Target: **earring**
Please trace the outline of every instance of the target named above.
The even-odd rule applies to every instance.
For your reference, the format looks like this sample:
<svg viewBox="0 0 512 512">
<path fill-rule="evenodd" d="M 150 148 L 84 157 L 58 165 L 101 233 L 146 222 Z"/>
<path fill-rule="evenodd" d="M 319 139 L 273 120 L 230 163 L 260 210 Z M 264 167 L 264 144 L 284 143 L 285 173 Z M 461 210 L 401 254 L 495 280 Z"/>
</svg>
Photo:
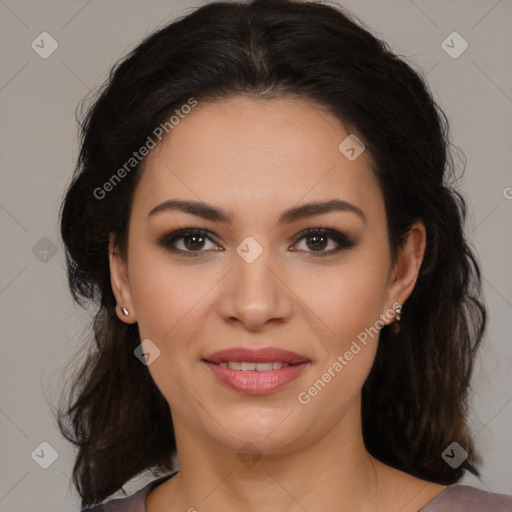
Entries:
<svg viewBox="0 0 512 512">
<path fill-rule="evenodd" d="M 129 316 L 129 312 L 125 307 L 121 307 L 121 309 L 122 313 L 126 316 Z"/>
<path fill-rule="evenodd" d="M 391 331 L 394 336 L 398 335 L 400 331 L 400 323 L 399 323 L 401 316 L 402 307 L 401 305 L 397 305 L 394 309 L 394 311 L 395 321 L 391 323 L 390 328 Z"/>
</svg>

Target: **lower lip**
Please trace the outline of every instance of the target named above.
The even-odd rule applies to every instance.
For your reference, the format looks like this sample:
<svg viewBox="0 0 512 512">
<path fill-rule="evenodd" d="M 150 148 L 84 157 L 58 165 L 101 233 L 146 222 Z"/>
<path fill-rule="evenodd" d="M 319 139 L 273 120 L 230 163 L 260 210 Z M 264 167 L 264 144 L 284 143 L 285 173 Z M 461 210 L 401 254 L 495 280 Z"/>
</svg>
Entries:
<svg viewBox="0 0 512 512">
<path fill-rule="evenodd" d="M 222 367 L 217 364 L 206 361 L 204 361 L 218 380 L 235 390 L 244 393 L 254 395 L 261 395 L 273 392 L 283 387 L 298 377 L 306 368 L 309 364 L 309 361 L 295 365 L 291 365 L 282 369 L 261 372 L 254 370 L 245 371 L 241 370 L 234 370 L 228 367 Z"/>
</svg>

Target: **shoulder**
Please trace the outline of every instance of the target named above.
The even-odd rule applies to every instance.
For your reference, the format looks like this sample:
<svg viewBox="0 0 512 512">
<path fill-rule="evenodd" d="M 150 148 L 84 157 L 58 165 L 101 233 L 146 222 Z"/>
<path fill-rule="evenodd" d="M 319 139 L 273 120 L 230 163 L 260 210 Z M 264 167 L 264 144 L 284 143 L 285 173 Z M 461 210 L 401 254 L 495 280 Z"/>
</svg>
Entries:
<svg viewBox="0 0 512 512">
<path fill-rule="evenodd" d="M 144 485 L 134 492 L 133 491 L 127 495 L 126 491 L 122 488 L 99 504 L 95 506 L 87 508 L 82 508 L 79 512 L 146 512 L 145 503 L 147 495 L 159 485 L 163 483 L 173 476 L 176 473 L 172 473 L 155 479 Z"/>
<path fill-rule="evenodd" d="M 450 485 L 430 502 L 417 512 L 490 512 L 510 512 L 512 509 L 512 495 L 500 494 L 482 490 L 471 486 L 458 484 Z"/>
</svg>

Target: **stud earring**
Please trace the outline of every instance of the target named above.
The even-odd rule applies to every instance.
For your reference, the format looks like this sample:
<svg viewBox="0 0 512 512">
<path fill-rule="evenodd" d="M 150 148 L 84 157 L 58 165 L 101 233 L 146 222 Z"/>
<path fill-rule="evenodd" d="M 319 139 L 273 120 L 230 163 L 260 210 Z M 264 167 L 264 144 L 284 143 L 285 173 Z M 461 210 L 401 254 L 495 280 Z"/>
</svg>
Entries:
<svg viewBox="0 0 512 512">
<path fill-rule="evenodd" d="M 129 316 L 129 312 L 125 307 L 121 307 L 121 309 L 122 313 L 126 316 Z"/>
<path fill-rule="evenodd" d="M 390 327 L 389 325 L 391 331 L 394 336 L 398 335 L 400 331 L 400 321 L 402 309 L 402 305 L 397 305 L 394 309 L 394 313 L 395 321 L 391 323 Z"/>
</svg>

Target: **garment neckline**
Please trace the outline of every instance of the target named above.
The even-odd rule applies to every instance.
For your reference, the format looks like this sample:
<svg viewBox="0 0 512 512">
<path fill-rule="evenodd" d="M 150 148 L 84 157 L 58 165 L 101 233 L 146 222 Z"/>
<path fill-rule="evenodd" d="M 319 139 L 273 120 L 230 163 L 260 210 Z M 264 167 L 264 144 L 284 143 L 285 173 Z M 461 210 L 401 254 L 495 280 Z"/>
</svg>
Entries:
<svg viewBox="0 0 512 512">
<path fill-rule="evenodd" d="M 454 484 L 450 484 L 445 487 L 441 492 L 434 497 L 427 503 L 420 508 L 417 512 L 428 512 L 427 507 L 434 506 L 432 505 L 437 505 L 439 501 L 445 498 L 447 494 L 457 487 L 462 487 L 465 485 L 456 483 Z"/>
<path fill-rule="evenodd" d="M 146 487 L 147 491 L 144 496 L 143 506 L 144 506 L 143 512 L 147 512 L 146 503 L 147 498 L 151 492 L 164 483 L 180 472 L 178 471 L 158 478 L 148 483 Z M 455 483 L 446 486 L 440 493 L 435 496 L 427 503 L 417 510 L 417 512 L 422 512 L 426 511 L 426 507 L 436 505 L 439 500 L 443 499 L 449 490 L 458 486 L 463 486 L 462 484 Z"/>
<path fill-rule="evenodd" d="M 178 474 L 180 470 L 178 470 L 170 474 L 165 475 L 154 480 L 146 485 L 144 494 L 143 498 L 143 512 L 147 512 L 146 503 L 148 497 L 150 493 L 158 487 L 172 478 Z"/>
</svg>

